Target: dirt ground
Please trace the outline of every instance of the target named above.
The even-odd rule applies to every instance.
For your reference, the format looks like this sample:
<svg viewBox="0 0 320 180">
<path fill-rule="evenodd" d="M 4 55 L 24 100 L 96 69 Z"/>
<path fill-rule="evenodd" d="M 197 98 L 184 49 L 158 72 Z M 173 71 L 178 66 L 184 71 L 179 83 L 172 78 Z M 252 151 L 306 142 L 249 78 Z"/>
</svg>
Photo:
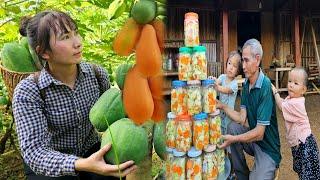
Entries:
<svg viewBox="0 0 320 180">
<path fill-rule="evenodd" d="M 280 135 L 282 160 L 280 164 L 280 166 L 278 180 L 294 180 L 299 179 L 296 173 L 293 171 L 292 166 L 292 156 L 290 147 L 287 142 L 285 136 L 285 126 L 283 116 L 282 117 L 282 112 L 278 109 L 277 108 L 277 112 L 279 131 Z M 319 147 L 320 141 L 320 122 L 319 124 L 320 118 L 320 95 L 312 94 L 314 95 L 307 95 L 306 98 L 306 107 L 310 122 L 310 123 L 312 130 L 313 135 L 315 136 Z M 253 165 L 253 161 L 254 159 L 248 156 L 248 161 L 249 167 Z M 282 98 L 286 96 L 286 94 L 281 94 Z M 237 105 L 239 105 L 239 97 L 237 100 Z"/>
</svg>

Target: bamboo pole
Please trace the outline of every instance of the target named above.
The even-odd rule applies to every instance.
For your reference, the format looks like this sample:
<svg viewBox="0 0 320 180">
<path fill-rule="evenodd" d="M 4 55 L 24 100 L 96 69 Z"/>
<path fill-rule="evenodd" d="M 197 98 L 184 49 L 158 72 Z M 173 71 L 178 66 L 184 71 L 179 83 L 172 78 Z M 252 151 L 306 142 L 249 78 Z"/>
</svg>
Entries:
<svg viewBox="0 0 320 180">
<path fill-rule="evenodd" d="M 310 19 L 310 22 L 312 34 L 313 44 L 315 49 L 315 53 L 316 59 L 318 66 L 318 71 L 320 77 L 320 59 L 318 49 L 316 42 L 316 38 L 314 28 L 312 23 L 312 19 Z"/>
</svg>

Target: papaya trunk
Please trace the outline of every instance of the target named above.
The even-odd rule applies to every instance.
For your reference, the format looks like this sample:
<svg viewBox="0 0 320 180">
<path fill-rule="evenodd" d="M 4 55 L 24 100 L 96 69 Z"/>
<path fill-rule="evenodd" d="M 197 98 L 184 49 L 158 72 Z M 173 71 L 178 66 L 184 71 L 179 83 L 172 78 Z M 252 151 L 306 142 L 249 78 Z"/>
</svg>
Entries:
<svg viewBox="0 0 320 180">
<path fill-rule="evenodd" d="M 154 123 L 150 122 L 148 122 L 143 125 L 147 132 L 148 136 L 148 154 L 146 157 L 139 166 L 137 170 L 134 172 L 128 175 L 127 174 L 126 180 L 136 180 L 140 179 L 147 180 L 152 180 L 152 152 L 153 144 L 152 146 L 153 136 L 153 129 Z"/>
</svg>

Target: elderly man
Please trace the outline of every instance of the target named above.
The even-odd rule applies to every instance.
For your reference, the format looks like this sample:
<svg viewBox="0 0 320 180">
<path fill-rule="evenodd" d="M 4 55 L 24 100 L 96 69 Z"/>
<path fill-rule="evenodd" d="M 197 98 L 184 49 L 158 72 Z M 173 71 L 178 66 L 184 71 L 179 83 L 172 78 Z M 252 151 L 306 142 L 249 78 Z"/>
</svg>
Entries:
<svg viewBox="0 0 320 180">
<path fill-rule="evenodd" d="M 267 179 L 274 179 L 276 169 L 277 169 L 281 160 L 280 147 L 280 142 L 277 122 L 275 101 L 272 94 L 271 83 L 268 77 L 264 75 L 262 71 L 259 67 L 263 54 L 262 47 L 259 41 L 255 39 L 250 39 L 244 43 L 242 57 L 243 61 L 243 68 L 246 78 L 243 88 L 241 98 L 241 105 L 240 112 L 235 111 L 218 101 L 218 108 L 222 109 L 233 121 L 228 128 L 228 134 L 223 136 L 224 142 L 220 146 L 220 148 L 224 148 L 230 145 L 231 149 L 231 155 L 232 161 L 236 175 L 239 180 L 252 179 L 252 180 Z M 253 156 L 255 160 L 253 170 L 250 172 L 247 165 L 243 151 L 244 151 Z"/>
</svg>

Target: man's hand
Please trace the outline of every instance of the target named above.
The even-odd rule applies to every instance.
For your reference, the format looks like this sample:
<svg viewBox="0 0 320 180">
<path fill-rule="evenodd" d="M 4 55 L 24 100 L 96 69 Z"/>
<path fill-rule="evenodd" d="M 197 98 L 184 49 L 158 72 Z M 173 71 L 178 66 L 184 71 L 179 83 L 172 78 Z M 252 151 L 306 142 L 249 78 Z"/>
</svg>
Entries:
<svg viewBox="0 0 320 180">
<path fill-rule="evenodd" d="M 224 135 L 222 136 L 223 142 L 222 144 L 218 145 L 218 148 L 223 149 L 227 147 L 233 143 L 236 142 L 236 137 L 232 135 L 226 134 L 228 135 Z"/>
<path fill-rule="evenodd" d="M 104 155 L 110 150 L 111 146 L 111 144 L 107 144 L 98 151 L 87 158 L 75 160 L 75 167 L 77 171 L 85 171 L 94 173 L 106 176 L 123 177 L 127 175 L 137 169 L 137 166 L 133 164 L 135 163 L 132 161 L 128 161 L 121 164 L 119 166 L 117 165 L 106 164 L 105 160 L 104 159 Z M 120 173 L 119 175 L 119 171 L 120 169 Z"/>
<path fill-rule="evenodd" d="M 226 104 L 224 104 L 220 101 L 217 99 L 216 102 L 216 108 L 223 110 L 225 105 Z"/>
</svg>

